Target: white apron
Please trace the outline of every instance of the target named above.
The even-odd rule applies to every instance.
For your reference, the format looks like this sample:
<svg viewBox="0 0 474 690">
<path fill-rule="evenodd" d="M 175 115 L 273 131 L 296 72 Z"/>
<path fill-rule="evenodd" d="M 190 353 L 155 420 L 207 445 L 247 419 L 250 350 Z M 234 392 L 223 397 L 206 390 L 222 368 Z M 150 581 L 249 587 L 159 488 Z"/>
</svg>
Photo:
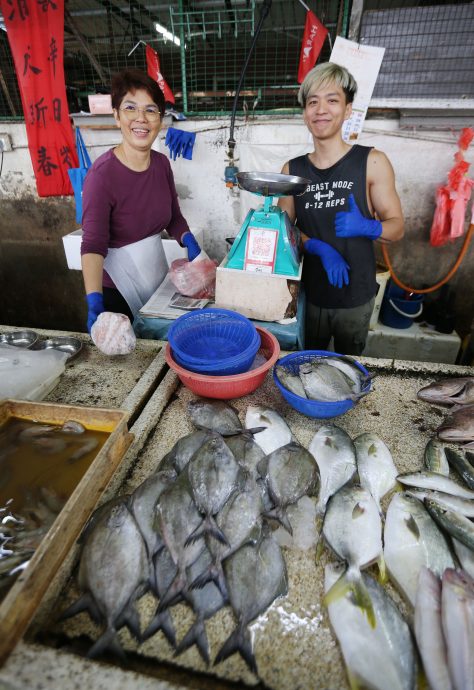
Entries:
<svg viewBox="0 0 474 690">
<path fill-rule="evenodd" d="M 163 281 L 168 271 L 168 266 L 160 235 L 154 235 L 144 239 L 120 248 L 109 248 L 108 253 L 104 261 L 104 268 L 128 304 L 133 315 L 135 317 L 139 310 L 149 299 Z"/>
</svg>

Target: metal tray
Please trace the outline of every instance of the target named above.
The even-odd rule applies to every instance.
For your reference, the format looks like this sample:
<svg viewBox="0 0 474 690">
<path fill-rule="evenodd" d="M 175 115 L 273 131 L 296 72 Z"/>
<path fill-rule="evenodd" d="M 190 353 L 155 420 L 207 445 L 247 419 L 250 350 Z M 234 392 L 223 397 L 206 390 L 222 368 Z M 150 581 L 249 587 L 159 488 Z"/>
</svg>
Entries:
<svg viewBox="0 0 474 690">
<path fill-rule="evenodd" d="M 57 336 L 59 337 L 41 340 L 37 340 L 31 349 L 35 350 L 54 349 L 62 351 L 69 355 L 69 360 L 78 355 L 82 348 L 82 342 L 77 338 L 65 336 Z"/>
<path fill-rule="evenodd" d="M 14 346 L 24 348 L 30 348 L 36 343 L 38 339 L 38 335 L 36 332 L 29 330 L 19 330 L 6 333 L 0 333 L 0 343 L 5 343 Z"/>
<path fill-rule="evenodd" d="M 274 173 L 260 172 L 239 172 L 236 176 L 240 188 L 250 192 L 256 193 L 265 196 L 277 196 L 298 195 L 302 194 L 310 183 L 310 180 L 298 176 Z"/>
</svg>

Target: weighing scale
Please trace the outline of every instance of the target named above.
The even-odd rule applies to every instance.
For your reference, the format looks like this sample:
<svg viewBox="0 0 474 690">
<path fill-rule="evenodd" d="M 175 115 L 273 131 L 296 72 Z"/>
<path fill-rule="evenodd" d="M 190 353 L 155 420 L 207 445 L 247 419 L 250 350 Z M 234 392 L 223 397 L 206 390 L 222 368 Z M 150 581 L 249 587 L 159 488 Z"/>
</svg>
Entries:
<svg viewBox="0 0 474 690">
<path fill-rule="evenodd" d="M 250 209 L 231 247 L 226 264 L 226 268 L 293 276 L 298 276 L 300 268 L 299 231 L 291 223 L 286 212 L 272 204 L 273 198 L 285 196 L 302 194 L 310 183 L 308 179 L 291 175 L 260 172 L 240 172 L 235 174 L 240 188 L 264 197 L 264 205 L 257 209 Z"/>
</svg>

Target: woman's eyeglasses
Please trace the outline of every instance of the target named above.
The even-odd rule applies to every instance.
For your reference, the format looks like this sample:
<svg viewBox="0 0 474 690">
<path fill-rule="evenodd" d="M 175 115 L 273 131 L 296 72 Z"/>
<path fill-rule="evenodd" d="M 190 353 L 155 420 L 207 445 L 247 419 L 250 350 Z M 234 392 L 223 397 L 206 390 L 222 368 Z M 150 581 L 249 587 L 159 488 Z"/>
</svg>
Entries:
<svg viewBox="0 0 474 690">
<path fill-rule="evenodd" d="M 159 108 L 152 106 L 147 106 L 143 108 L 132 104 L 128 104 L 120 107 L 120 111 L 123 112 L 127 119 L 132 120 L 138 117 L 139 112 L 141 112 L 145 115 L 146 119 L 152 122 L 160 119 L 161 114 Z"/>
</svg>

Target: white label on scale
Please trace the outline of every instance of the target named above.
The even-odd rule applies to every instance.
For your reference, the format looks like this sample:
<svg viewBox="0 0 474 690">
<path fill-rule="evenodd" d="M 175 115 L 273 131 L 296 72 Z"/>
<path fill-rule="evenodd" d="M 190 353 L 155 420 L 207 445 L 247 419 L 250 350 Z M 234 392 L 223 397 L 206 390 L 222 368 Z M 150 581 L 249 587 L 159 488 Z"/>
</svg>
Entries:
<svg viewBox="0 0 474 690">
<path fill-rule="evenodd" d="M 247 239 L 244 266 L 244 270 L 256 272 L 272 273 L 274 269 L 276 254 L 278 235 L 278 230 L 259 227 L 249 226 L 247 232 Z"/>
</svg>

